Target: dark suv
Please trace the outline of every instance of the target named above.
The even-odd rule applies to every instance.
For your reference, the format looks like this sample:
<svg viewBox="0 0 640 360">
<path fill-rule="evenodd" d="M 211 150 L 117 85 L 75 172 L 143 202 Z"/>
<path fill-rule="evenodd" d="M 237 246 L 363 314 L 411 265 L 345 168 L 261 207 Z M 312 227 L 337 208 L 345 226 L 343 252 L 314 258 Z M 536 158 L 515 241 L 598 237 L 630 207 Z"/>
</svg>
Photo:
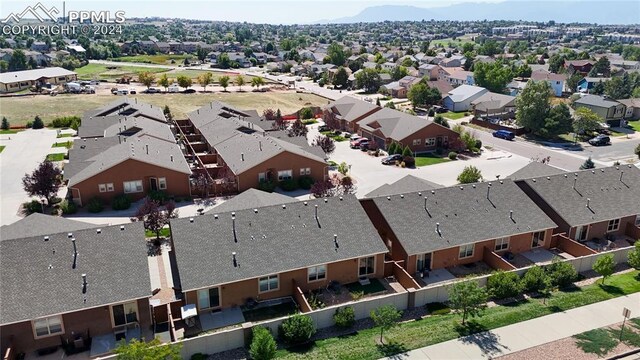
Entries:
<svg viewBox="0 0 640 360">
<path fill-rule="evenodd" d="M 602 134 L 593 138 L 588 141 L 589 143 L 590 144 L 594 146 L 599 146 L 606 145 L 610 144 L 610 137 L 605 135 L 602 135 Z"/>
</svg>

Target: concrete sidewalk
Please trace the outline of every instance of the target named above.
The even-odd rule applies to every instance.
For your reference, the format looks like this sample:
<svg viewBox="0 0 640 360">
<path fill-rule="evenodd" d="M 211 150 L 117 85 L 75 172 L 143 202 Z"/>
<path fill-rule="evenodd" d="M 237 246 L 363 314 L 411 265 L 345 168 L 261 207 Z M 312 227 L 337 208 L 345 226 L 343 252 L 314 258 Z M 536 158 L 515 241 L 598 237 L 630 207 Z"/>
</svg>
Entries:
<svg viewBox="0 0 640 360">
<path fill-rule="evenodd" d="M 637 293 L 600 302 L 559 313 L 549 315 L 465 337 L 410 351 L 406 353 L 396 355 L 387 359 L 437 360 L 444 359 L 489 359 L 526 349 L 575 335 L 583 332 L 617 323 L 623 320 L 622 313 L 624 307 L 630 309 L 632 318 L 640 315 L 640 293 Z"/>
</svg>

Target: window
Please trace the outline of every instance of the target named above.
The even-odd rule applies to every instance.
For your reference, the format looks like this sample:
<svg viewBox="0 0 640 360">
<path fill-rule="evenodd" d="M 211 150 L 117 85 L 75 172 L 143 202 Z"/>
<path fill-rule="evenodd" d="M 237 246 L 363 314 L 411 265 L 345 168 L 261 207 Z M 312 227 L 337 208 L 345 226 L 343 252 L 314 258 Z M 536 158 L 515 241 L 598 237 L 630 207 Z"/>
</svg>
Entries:
<svg viewBox="0 0 640 360">
<path fill-rule="evenodd" d="M 308 268 L 308 282 L 316 281 L 321 280 L 326 278 L 326 265 L 319 265 L 312 267 Z"/>
<path fill-rule="evenodd" d="M 421 139 L 415 139 L 414 138 L 413 143 L 414 146 L 422 144 L 421 143 Z"/>
<path fill-rule="evenodd" d="M 434 138 L 429 138 L 425 139 L 425 145 L 428 146 L 435 146 L 436 144 L 436 139 Z"/>
<path fill-rule="evenodd" d="M 112 192 L 114 191 L 114 187 L 113 183 L 107 183 L 106 186 L 108 192 Z"/>
<path fill-rule="evenodd" d="M 617 231 L 619 228 L 620 223 L 620 219 L 613 219 L 608 222 L 607 232 Z"/>
<path fill-rule="evenodd" d="M 216 287 L 214 288 L 198 290 L 198 305 L 199 309 L 215 308 L 220 306 L 220 299 L 219 288 Z"/>
<path fill-rule="evenodd" d="M 54 316 L 50 317 L 36 320 L 33 321 L 33 327 L 36 338 L 42 337 L 59 334 L 63 334 L 62 320 L 61 316 Z"/>
<path fill-rule="evenodd" d="M 141 180 L 138 180 L 134 181 L 128 181 L 123 183 L 125 193 L 132 193 L 141 192 L 143 191 L 143 187 L 142 182 Z"/>
<path fill-rule="evenodd" d="M 262 172 L 258 174 L 259 183 L 260 182 L 266 182 L 266 173 Z"/>
<path fill-rule="evenodd" d="M 474 244 L 469 244 L 461 246 L 460 245 L 459 252 L 459 259 L 471 257 L 473 256 L 474 248 Z"/>
<path fill-rule="evenodd" d="M 310 175 L 311 173 L 311 169 L 309 168 L 300 168 L 300 175 Z"/>
<path fill-rule="evenodd" d="M 116 327 L 138 322 L 137 315 L 137 304 L 135 301 L 129 303 L 121 304 L 112 306 L 112 311 L 114 327 Z"/>
<path fill-rule="evenodd" d="M 532 248 L 539 247 L 544 243 L 545 232 L 544 231 L 541 231 L 533 233 Z"/>
<path fill-rule="evenodd" d="M 292 170 L 284 170 L 282 171 L 278 171 L 278 179 L 279 181 L 288 180 L 292 179 Z"/>
<path fill-rule="evenodd" d="M 99 192 L 104 193 L 102 192 L 106 192 L 106 185 L 104 184 L 100 184 L 98 185 L 99 187 Z"/>
<path fill-rule="evenodd" d="M 507 237 L 502 237 L 504 238 L 499 238 L 495 240 L 495 251 L 498 251 L 507 250 L 509 246 L 509 238 Z"/>
<path fill-rule="evenodd" d="M 636 226 L 640 226 L 640 215 L 639 213 L 636 217 L 635 224 Z"/>
<path fill-rule="evenodd" d="M 259 278 L 259 293 L 277 290 L 279 289 L 279 278 L 277 274 L 273 275 L 271 275 Z"/>
<path fill-rule="evenodd" d="M 158 179 L 158 185 L 160 190 L 165 190 L 167 187 L 166 178 L 164 177 L 162 177 Z"/>
<path fill-rule="evenodd" d="M 359 276 L 363 276 L 373 274 L 375 271 L 375 259 L 374 255 L 369 257 L 359 259 Z"/>
</svg>

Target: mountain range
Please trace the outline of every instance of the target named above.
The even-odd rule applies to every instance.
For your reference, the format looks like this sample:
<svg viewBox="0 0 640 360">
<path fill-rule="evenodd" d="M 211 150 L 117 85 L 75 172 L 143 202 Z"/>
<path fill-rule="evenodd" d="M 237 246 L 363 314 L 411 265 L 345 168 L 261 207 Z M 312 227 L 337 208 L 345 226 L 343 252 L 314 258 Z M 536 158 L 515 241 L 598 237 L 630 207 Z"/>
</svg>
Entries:
<svg viewBox="0 0 640 360">
<path fill-rule="evenodd" d="M 394 21 L 451 20 L 467 21 L 480 20 L 513 20 L 546 22 L 551 20 L 562 23 L 633 24 L 640 24 L 640 1 L 621 1 L 617 0 L 583 1 L 568 0 L 552 1 L 528 1 L 509 0 L 499 3 L 462 3 L 439 7 L 426 8 L 403 5 L 385 5 L 366 8 L 354 16 L 319 21 L 316 23 L 348 23 Z"/>
</svg>

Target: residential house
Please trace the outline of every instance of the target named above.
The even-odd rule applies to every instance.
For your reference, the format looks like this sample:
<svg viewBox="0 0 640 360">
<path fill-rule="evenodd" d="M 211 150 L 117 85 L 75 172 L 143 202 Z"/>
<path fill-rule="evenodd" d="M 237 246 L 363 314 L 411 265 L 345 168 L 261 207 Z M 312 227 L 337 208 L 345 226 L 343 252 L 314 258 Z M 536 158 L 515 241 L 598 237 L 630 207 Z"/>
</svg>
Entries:
<svg viewBox="0 0 640 360">
<path fill-rule="evenodd" d="M 625 112 L 624 119 L 629 120 L 635 120 L 640 119 L 640 98 L 633 98 L 629 99 L 624 99 L 616 100 L 620 103 L 626 106 L 626 110 Z"/>
<path fill-rule="evenodd" d="M 564 62 L 564 66 L 568 73 L 572 74 L 577 72 L 584 76 L 586 76 L 591 70 L 594 64 L 594 61 L 588 60 L 567 60 Z"/>
<path fill-rule="evenodd" d="M 380 65 L 383 70 L 390 71 L 397 66 L 395 63 L 391 62 L 386 62 Z"/>
<path fill-rule="evenodd" d="M 516 97 L 508 95 L 490 92 L 487 92 L 471 102 L 471 105 L 473 110 L 474 116 L 482 118 L 486 117 L 515 118 L 515 111 L 516 107 L 515 103 Z"/>
<path fill-rule="evenodd" d="M 78 136 L 81 138 L 89 138 L 110 136 L 114 136 L 120 133 L 127 134 L 141 130 L 144 127 L 156 127 L 158 132 L 162 134 L 161 138 L 171 139 L 171 132 L 161 107 L 155 106 L 142 102 L 138 102 L 136 98 L 122 97 L 97 109 L 87 111 L 83 114 L 81 125 L 78 130 Z"/>
<path fill-rule="evenodd" d="M 35 234 L 27 227 L 28 235 L 0 241 L 0 256 L 3 266 L 0 284 L 0 341 L 3 355 L 11 359 L 22 353 L 29 357 L 62 345 L 80 350 L 90 348 L 92 357 L 104 355 L 112 351 L 118 339 L 149 339 L 153 337 L 149 300 L 152 294 L 143 224 L 137 223 L 104 227 L 79 229 L 71 225 L 67 228 L 56 220 L 39 219 L 53 225 L 52 230 Z M 39 229 L 46 229 L 46 225 L 39 225 Z"/>
<path fill-rule="evenodd" d="M 406 98 L 408 90 L 404 87 L 400 85 L 399 81 L 395 81 L 381 86 L 381 90 L 385 92 L 394 98 Z"/>
<path fill-rule="evenodd" d="M 472 107 L 471 102 L 477 99 L 481 96 L 488 92 L 488 90 L 484 88 L 476 86 L 468 85 L 460 85 L 460 86 L 450 91 L 447 96 L 443 99 L 443 103 L 444 107 L 454 112 L 468 111 Z"/>
<path fill-rule="evenodd" d="M 389 249 L 393 260 L 401 262 L 409 274 L 424 273 L 433 270 L 453 267 L 481 261 L 492 263 L 507 252 L 515 254 L 529 251 L 533 249 L 550 247 L 552 232 L 556 225 L 511 179 L 486 183 L 459 185 L 436 189 L 425 188 L 421 191 L 402 191 L 395 194 L 362 200 L 362 205 Z"/>
<path fill-rule="evenodd" d="M 207 210 L 206 214 L 216 214 L 234 211 L 259 208 L 278 205 L 294 203 L 299 201 L 298 199 L 285 195 L 274 192 L 271 193 L 256 189 L 249 189 L 215 206 L 211 210 Z"/>
<path fill-rule="evenodd" d="M 404 147 L 409 147 L 413 153 L 422 153 L 434 151 L 438 148 L 448 148 L 456 146 L 458 142 L 459 135 L 455 132 L 432 121 L 393 109 L 384 108 L 358 121 L 358 134 L 375 142 L 379 148 L 386 149 L 393 142 L 399 143 Z"/>
<path fill-rule="evenodd" d="M 589 93 L 591 89 L 599 83 L 604 83 L 610 80 L 611 80 L 611 78 L 589 77 L 585 77 L 579 81 L 577 85 L 577 91 L 580 92 L 585 93 Z"/>
<path fill-rule="evenodd" d="M 330 128 L 356 133 L 358 130 L 358 122 L 368 116 L 380 110 L 382 108 L 374 104 L 349 96 L 344 96 L 334 101 L 323 107 L 323 120 Z"/>
<path fill-rule="evenodd" d="M 18 71 L 1 73 L 0 76 L 0 93 L 5 93 L 14 92 L 29 88 L 33 86 L 42 86 L 48 83 L 51 84 L 61 85 L 77 80 L 77 73 L 58 67 L 51 67 L 39 69 Z"/>
<path fill-rule="evenodd" d="M 473 72 L 466 71 L 459 67 L 451 68 L 440 67 L 438 71 L 438 80 L 443 80 L 449 82 L 452 86 L 456 87 L 462 85 L 474 85 L 475 83 L 474 76 Z"/>
<path fill-rule="evenodd" d="M 566 75 L 552 73 L 548 71 L 542 70 L 537 70 L 532 72 L 530 79 L 534 81 L 546 81 L 550 86 L 553 92 L 556 97 L 561 97 L 563 93 L 564 89 L 564 85 L 566 80 Z"/>
<path fill-rule="evenodd" d="M 434 80 L 438 79 L 440 67 L 438 65 L 430 64 L 421 64 L 419 68 L 419 75 L 422 77 L 428 77 L 429 80 Z"/>
<path fill-rule="evenodd" d="M 336 197 L 284 204 L 171 220 L 172 244 L 186 304 L 196 304 L 200 317 L 218 309 L 237 308 L 246 304 L 292 296 L 299 292 L 326 288 L 330 283 L 349 284 L 368 278 L 380 278 L 384 276 L 384 260 L 387 250 L 357 199 L 351 195 Z"/>
<path fill-rule="evenodd" d="M 441 67 L 447 68 L 456 67 L 460 67 L 463 65 L 464 61 L 464 56 L 450 56 L 452 57 L 442 59 L 438 64 Z"/>
<path fill-rule="evenodd" d="M 439 90 L 443 99 L 447 96 L 450 91 L 453 90 L 453 86 L 448 82 L 444 80 L 436 80 L 434 81 L 427 81 L 427 85 L 431 88 L 435 88 Z"/>
<path fill-rule="evenodd" d="M 45 42 L 43 41 L 34 41 L 31 45 L 30 49 L 34 51 L 42 52 L 46 52 L 48 51 L 50 46 Z"/>
<path fill-rule="evenodd" d="M 443 186 L 412 175 L 407 175 L 392 183 L 386 183 L 368 193 L 363 197 L 367 198 L 371 198 L 394 195 L 402 193 L 409 193 L 442 188 Z"/>
<path fill-rule="evenodd" d="M 574 102 L 574 107 L 577 109 L 581 107 L 588 108 L 600 116 L 610 125 L 616 127 L 620 126 L 620 122 L 626 114 L 626 106 L 616 100 L 610 99 L 605 96 L 593 95 L 585 95 Z"/>
<path fill-rule="evenodd" d="M 240 67 L 246 68 L 251 66 L 252 65 L 250 60 L 242 53 L 228 53 L 227 55 L 231 61 L 236 62 L 238 63 Z"/>
<path fill-rule="evenodd" d="M 101 227 L 101 225 L 72 220 L 58 216 L 47 215 L 39 213 L 33 213 L 18 221 L 8 225 L 0 226 L 0 232 L 2 235 L 1 241 L 15 239 L 27 238 L 55 233 L 69 232 L 86 229 Z"/>
<path fill-rule="evenodd" d="M 393 81 L 391 75 L 387 73 L 382 73 L 380 74 L 379 75 L 381 80 L 381 84 L 383 85 L 391 83 Z"/>
<path fill-rule="evenodd" d="M 421 77 L 411 76 L 412 75 L 407 75 L 399 80 L 398 82 L 400 86 L 408 90 L 414 85 L 420 82 L 422 79 Z"/>
<path fill-rule="evenodd" d="M 531 161 L 530 163 L 508 176 L 508 178 L 515 181 L 524 179 L 535 178 L 542 178 L 548 176 L 567 173 L 565 171 L 560 169 L 541 162 L 535 161 Z"/>
<path fill-rule="evenodd" d="M 583 242 L 595 239 L 614 238 L 625 235 L 634 240 L 640 238 L 640 169 L 631 165 L 625 165 L 560 174 L 520 180 L 516 182 L 529 196 L 558 226 L 555 232 L 562 232 L 572 239 Z"/>
</svg>

